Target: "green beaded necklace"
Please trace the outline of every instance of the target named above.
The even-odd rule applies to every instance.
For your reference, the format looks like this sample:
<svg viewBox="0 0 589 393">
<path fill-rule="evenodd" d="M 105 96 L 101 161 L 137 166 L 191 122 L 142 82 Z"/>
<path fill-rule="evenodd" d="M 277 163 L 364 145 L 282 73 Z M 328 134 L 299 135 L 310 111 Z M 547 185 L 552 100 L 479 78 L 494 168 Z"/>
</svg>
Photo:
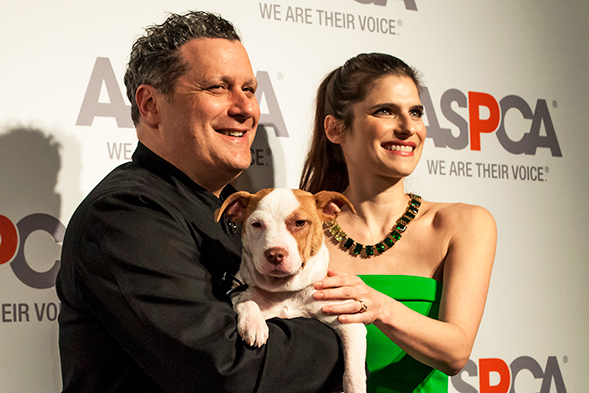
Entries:
<svg viewBox="0 0 589 393">
<path fill-rule="evenodd" d="M 393 247 L 396 242 L 401 239 L 402 233 L 406 230 L 408 225 L 416 216 L 421 205 L 421 197 L 415 194 L 409 193 L 410 200 L 404 214 L 397 220 L 390 233 L 379 243 L 372 245 L 365 245 L 358 243 L 346 234 L 339 225 L 335 219 L 325 223 L 326 228 L 333 237 L 344 249 L 349 250 L 354 254 L 362 257 L 369 258 L 383 253 L 387 250 Z"/>
</svg>

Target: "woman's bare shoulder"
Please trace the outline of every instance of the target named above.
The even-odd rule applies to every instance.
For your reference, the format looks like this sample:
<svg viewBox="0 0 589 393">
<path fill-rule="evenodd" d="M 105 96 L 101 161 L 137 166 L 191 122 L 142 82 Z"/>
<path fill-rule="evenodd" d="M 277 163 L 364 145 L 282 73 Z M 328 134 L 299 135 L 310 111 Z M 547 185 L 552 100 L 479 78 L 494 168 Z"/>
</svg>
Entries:
<svg viewBox="0 0 589 393">
<path fill-rule="evenodd" d="M 443 227 L 490 228 L 495 228 L 495 223 L 494 218 L 488 210 L 481 206 L 463 203 L 454 203 L 432 202 L 427 201 L 423 203 L 425 209 L 424 213 L 431 215 L 433 226 Z"/>
</svg>

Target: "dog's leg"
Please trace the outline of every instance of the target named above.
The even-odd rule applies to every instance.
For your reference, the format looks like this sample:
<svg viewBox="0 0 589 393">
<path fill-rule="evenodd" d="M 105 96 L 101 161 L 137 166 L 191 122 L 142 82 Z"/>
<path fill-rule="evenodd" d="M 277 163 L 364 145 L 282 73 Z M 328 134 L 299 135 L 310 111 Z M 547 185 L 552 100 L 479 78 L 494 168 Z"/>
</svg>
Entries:
<svg viewBox="0 0 589 393">
<path fill-rule="evenodd" d="M 266 343 L 269 335 L 269 329 L 267 324 L 258 304 L 251 300 L 244 300 L 246 301 L 236 303 L 234 309 L 238 315 L 238 333 L 247 344 L 251 346 L 260 347 Z"/>
<path fill-rule="evenodd" d="M 355 324 L 341 324 L 335 327 L 335 329 L 341 340 L 344 354 L 345 370 L 343 380 L 344 393 L 366 393 L 366 371 L 365 367 L 366 351 L 366 327 L 362 324 L 353 323 Z"/>
</svg>

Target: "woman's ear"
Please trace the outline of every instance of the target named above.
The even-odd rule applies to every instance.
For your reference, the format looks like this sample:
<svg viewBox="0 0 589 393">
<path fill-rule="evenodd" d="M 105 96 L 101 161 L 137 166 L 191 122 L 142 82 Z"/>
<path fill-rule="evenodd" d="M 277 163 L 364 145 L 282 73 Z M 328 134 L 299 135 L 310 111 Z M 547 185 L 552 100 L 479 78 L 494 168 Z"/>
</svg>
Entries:
<svg viewBox="0 0 589 393">
<path fill-rule="evenodd" d="M 337 119 L 331 115 L 327 115 L 324 120 L 324 129 L 327 137 L 329 141 L 335 144 L 339 144 L 342 142 L 344 126 L 342 120 Z"/>
</svg>

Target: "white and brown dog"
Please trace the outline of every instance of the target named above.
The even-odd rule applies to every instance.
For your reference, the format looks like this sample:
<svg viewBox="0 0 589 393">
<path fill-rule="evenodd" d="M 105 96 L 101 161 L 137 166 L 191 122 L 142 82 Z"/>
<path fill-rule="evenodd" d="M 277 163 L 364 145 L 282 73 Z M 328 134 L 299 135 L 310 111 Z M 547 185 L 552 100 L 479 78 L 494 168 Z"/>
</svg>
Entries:
<svg viewBox="0 0 589 393">
<path fill-rule="evenodd" d="M 366 392 L 365 356 L 366 352 L 366 327 L 362 324 L 340 324 L 336 316 L 329 316 L 322 313 L 321 306 L 334 301 L 318 301 L 313 299 L 313 284 L 326 276 L 328 267 L 329 255 L 323 236 L 323 223 L 336 217 L 344 204 L 354 211 L 353 205 L 340 193 L 324 191 L 314 195 L 305 191 L 286 189 L 264 189 L 255 194 L 240 192 L 231 195 L 215 213 L 217 222 L 224 212 L 235 222 L 242 225 L 243 249 L 241 267 L 235 278 L 247 284 L 247 290 L 233 295 L 234 309 L 238 315 L 238 333 L 249 345 L 259 347 L 267 342 L 269 330 L 265 320 L 274 317 L 287 318 L 304 317 L 315 318 L 332 327 L 340 337 L 343 345 L 345 367 L 344 380 L 344 392 L 349 393 Z"/>
</svg>

